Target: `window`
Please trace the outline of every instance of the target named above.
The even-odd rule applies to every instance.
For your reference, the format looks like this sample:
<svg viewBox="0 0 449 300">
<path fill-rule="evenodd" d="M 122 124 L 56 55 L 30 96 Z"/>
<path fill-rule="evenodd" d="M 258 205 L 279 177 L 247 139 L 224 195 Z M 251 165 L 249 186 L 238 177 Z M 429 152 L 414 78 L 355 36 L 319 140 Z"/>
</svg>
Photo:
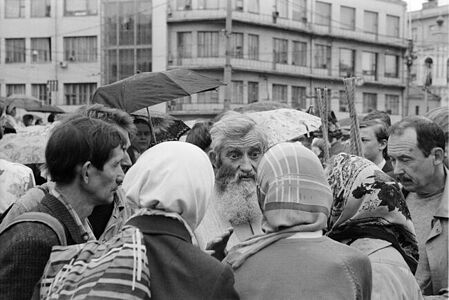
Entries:
<svg viewBox="0 0 449 300">
<path fill-rule="evenodd" d="M 287 85 L 275 84 L 273 84 L 272 88 L 273 88 L 272 92 L 273 96 L 273 101 L 285 103 L 287 103 L 288 100 L 287 95 Z"/>
<path fill-rule="evenodd" d="M 31 38 L 31 62 L 34 63 L 38 63 L 47 62 L 51 61 L 51 39 L 49 38 Z"/>
<path fill-rule="evenodd" d="M 365 11 L 364 14 L 364 31 L 368 33 L 372 33 L 377 34 L 378 32 L 378 13 L 369 11 Z"/>
<path fill-rule="evenodd" d="M 197 103 L 202 104 L 215 104 L 219 102 L 219 100 L 218 91 L 214 90 L 213 91 L 209 91 L 197 94 Z"/>
<path fill-rule="evenodd" d="M 97 62 L 97 36 L 85 36 L 83 37 L 64 37 L 64 59 L 68 61 L 87 62 Z"/>
<path fill-rule="evenodd" d="M 446 71 L 447 83 L 449 83 L 449 58 L 447 61 L 447 67 Z"/>
<path fill-rule="evenodd" d="M 200 0 L 198 4 L 198 8 L 201 9 L 218 9 L 219 7 L 219 0 Z"/>
<path fill-rule="evenodd" d="M 198 57 L 218 57 L 219 41 L 219 37 L 218 32 L 198 32 Z"/>
<path fill-rule="evenodd" d="M 191 45 L 192 37 L 192 33 L 190 32 L 178 32 L 177 35 L 177 54 L 178 58 L 191 58 L 192 56 L 192 43 Z"/>
<path fill-rule="evenodd" d="M 5 18 L 24 18 L 25 16 L 25 0 L 5 0 Z"/>
<path fill-rule="evenodd" d="M 340 48 L 339 73 L 341 77 L 349 77 L 354 76 L 355 72 L 354 73 L 355 67 L 354 68 L 355 59 L 355 51 L 350 49 Z"/>
<path fill-rule="evenodd" d="M 250 103 L 257 102 L 259 99 L 259 83 L 257 82 L 248 82 L 248 103 Z"/>
<path fill-rule="evenodd" d="M 232 81 L 232 96 L 231 103 L 239 104 L 243 104 L 243 81 Z"/>
<path fill-rule="evenodd" d="M 231 56 L 235 58 L 243 58 L 243 33 L 232 33 L 231 38 Z"/>
<path fill-rule="evenodd" d="M 237 11 L 243 11 L 243 0 L 235 0 L 233 1 L 235 5 L 234 8 Z"/>
<path fill-rule="evenodd" d="M 304 22 L 305 24 L 307 21 L 307 0 L 299 0 L 292 2 L 292 19 L 296 21 Z"/>
<path fill-rule="evenodd" d="M 152 1 L 142 1 L 142 0 L 137 3 L 137 8 L 138 14 L 134 11 L 133 13 L 135 17 L 136 21 L 136 29 L 135 27 L 136 35 L 136 45 L 152 45 Z"/>
<path fill-rule="evenodd" d="M 395 115 L 399 115 L 399 96 L 397 95 L 385 95 L 385 111 L 390 113 L 391 114 Z"/>
<path fill-rule="evenodd" d="M 247 3 L 248 11 L 252 13 L 259 13 L 259 0 L 248 0 Z"/>
<path fill-rule="evenodd" d="M 362 74 L 368 79 L 373 80 L 377 80 L 377 53 L 371 52 L 364 52 L 366 51 L 362 52 Z"/>
<path fill-rule="evenodd" d="M 88 103 L 88 101 L 92 96 L 97 87 L 97 83 L 73 83 L 71 84 L 64 84 L 65 105 L 84 105 Z"/>
<path fill-rule="evenodd" d="M 387 15 L 386 19 L 387 23 L 387 35 L 393 36 L 394 37 L 399 37 L 400 35 L 400 18 L 397 16 Z"/>
<path fill-rule="evenodd" d="M 32 96 L 40 100 L 42 100 L 45 102 L 47 102 L 48 98 L 47 85 L 45 84 L 32 84 L 31 87 Z"/>
<path fill-rule="evenodd" d="M 344 90 L 340 90 L 339 93 L 339 112 L 349 112 L 348 103 L 346 93 Z"/>
<path fill-rule="evenodd" d="M 363 93 L 363 107 L 362 112 L 364 113 L 368 113 L 374 110 L 377 110 L 377 94 L 371 93 Z"/>
<path fill-rule="evenodd" d="M 412 28 L 412 38 L 415 43 L 418 39 L 418 29 L 416 28 Z"/>
<path fill-rule="evenodd" d="M 25 84 L 6 84 L 6 95 L 7 97 L 13 95 L 25 95 Z"/>
<path fill-rule="evenodd" d="M 120 49 L 119 52 L 119 80 L 126 78 L 135 74 L 134 63 L 134 50 L 132 49 Z"/>
<path fill-rule="evenodd" d="M 24 63 L 25 61 L 25 39 L 21 38 L 22 39 L 5 39 L 5 49 L 6 47 L 5 63 Z"/>
<path fill-rule="evenodd" d="M 176 0 L 176 9 L 179 10 L 190 10 L 191 8 L 191 0 Z"/>
<path fill-rule="evenodd" d="M 258 35 L 250 34 L 248 36 L 248 58 L 252 60 L 258 60 L 259 58 L 259 37 Z"/>
<path fill-rule="evenodd" d="M 50 17 L 51 11 L 51 9 L 50 0 L 32 0 L 31 3 L 31 17 Z"/>
<path fill-rule="evenodd" d="M 276 10 L 278 13 L 278 17 L 283 18 L 288 18 L 288 4 L 289 0 L 276 0 Z"/>
<path fill-rule="evenodd" d="M 355 8 L 345 6 L 341 6 L 340 9 L 340 25 L 342 29 L 353 30 L 355 30 Z"/>
<path fill-rule="evenodd" d="M 118 27 L 119 32 L 118 37 L 119 35 L 119 45 L 134 45 L 135 23 L 135 19 L 134 2 L 123 2 L 119 4 Z"/>
<path fill-rule="evenodd" d="M 291 105 L 294 109 L 299 109 L 297 108 L 303 109 L 307 109 L 306 96 L 306 88 L 304 87 L 296 86 L 292 86 Z"/>
<path fill-rule="evenodd" d="M 142 49 L 136 49 L 136 72 L 151 72 L 152 68 L 152 49 L 150 48 L 144 48 Z"/>
<path fill-rule="evenodd" d="M 288 62 L 288 40 L 284 39 L 282 39 L 274 38 L 274 62 L 276 63 L 287 64 Z"/>
<path fill-rule="evenodd" d="M 396 78 L 400 77 L 399 76 L 399 56 L 394 55 L 390 55 L 386 54 L 385 57 L 385 77 Z"/>
<path fill-rule="evenodd" d="M 97 0 L 65 0 L 64 3 L 64 16 L 76 16 L 97 15 L 98 12 L 97 1 Z"/>
<path fill-rule="evenodd" d="M 331 51 L 331 47 L 326 45 L 315 44 L 315 66 L 316 68 L 325 69 L 330 69 Z"/>
<path fill-rule="evenodd" d="M 292 62 L 293 65 L 303 66 L 307 66 L 307 43 L 303 42 L 293 41 L 293 45 Z"/>
<path fill-rule="evenodd" d="M 330 26 L 331 24 L 331 5 L 332 4 L 319 1 L 316 1 L 315 14 L 315 23 L 319 25 L 321 25 Z"/>
</svg>

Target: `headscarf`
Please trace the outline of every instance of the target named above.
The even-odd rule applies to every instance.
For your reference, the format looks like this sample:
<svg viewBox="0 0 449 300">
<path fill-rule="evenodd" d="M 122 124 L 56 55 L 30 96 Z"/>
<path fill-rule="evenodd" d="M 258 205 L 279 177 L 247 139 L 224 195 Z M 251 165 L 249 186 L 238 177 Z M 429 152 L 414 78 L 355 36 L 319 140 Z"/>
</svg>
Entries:
<svg viewBox="0 0 449 300">
<path fill-rule="evenodd" d="M 158 214 L 178 219 L 184 223 L 194 242 L 193 232 L 199 224 L 204 216 L 214 188 L 214 172 L 210 161 L 205 152 L 193 144 L 175 141 L 161 143 L 144 152 L 126 174 L 122 185 L 128 201 L 133 201 L 145 210 L 140 214 Z"/>
<path fill-rule="evenodd" d="M 344 153 L 340 153 L 332 158 L 328 167 L 328 180 L 333 193 L 333 201 L 328 223 L 328 236 L 338 241 L 348 241 L 349 244 L 360 238 L 367 238 L 382 239 L 391 243 L 401 254 L 413 273 L 416 269 L 418 256 L 418 248 L 414 228 L 408 208 L 399 186 L 394 180 L 383 172 L 372 162 L 364 158 Z"/>
<path fill-rule="evenodd" d="M 289 237 L 299 232 L 312 232 L 325 229 L 330 207 L 332 200 L 332 195 L 319 159 L 312 151 L 301 145 L 301 143 L 279 143 L 268 150 L 262 158 L 258 167 L 257 176 L 258 195 L 259 203 L 263 212 L 263 229 L 266 234 L 254 237 L 234 247 L 225 259 L 234 269 L 238 268 L 247 258 L 273 243 L 281 239 Z"/>
</svg>

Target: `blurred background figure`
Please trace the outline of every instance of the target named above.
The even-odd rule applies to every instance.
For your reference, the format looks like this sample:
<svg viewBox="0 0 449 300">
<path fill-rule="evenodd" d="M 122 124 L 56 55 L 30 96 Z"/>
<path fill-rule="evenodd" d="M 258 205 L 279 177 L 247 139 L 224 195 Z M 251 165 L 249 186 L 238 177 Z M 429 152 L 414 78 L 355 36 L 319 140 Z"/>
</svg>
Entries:
<svg viewBox="0 0 449 300">
<path fill-rule="evenodd" d="M 128 153 L 131 160 L 133 164 L 136 162 L 140 155 L 144 152 L 150 147 L 152 139 L 152 130 L 150 125 L 147 120 L 143 118 L 135 117 L 134 122 L 137 131 L 135 136 L 131 140 L 131 147 L 128 148 Z"/>
<path fill-rule="evenodd" d="M 35 125 L 43 125 L 43 121 L 42 118 L 37 118 L 34 124 Z"/>
<path fill-rule="evenodd" d="M 53 123 L 55 120 L 55 116 L 57 116 L 53 113 L 50 113 L 48 117 L 47 118 L 47 122 L 49 123 Z"/>
<path fill-rule="evenodd" d="M 405 200 L 397 183 L 384 173 L 373 163 L 362 157 L 341 153 L 330 159 L 329 165 L 327 169 L 328 179 L 333 195 L 333 200 L 328 221 L 328 230 L 327 235 L 333 239 L 357 249 L 369 256 L 372 268 L 372 299 L 387 299 L 391 300 L 418 299 L 422 298 L 419 286 L 413 275 L 417 268 L 418 260 L 418 247 L 413 224 Z"/>
<path fill-rule="evenodd" d="M 16 133 L 16 129 L 18 126 L 18 124 L 15 118 L 17 113 L 16 108 L 13 104 L 10 104 L 6 106 L 6 116 L 5 114 L 6 120 L 4 124 L 4 132 L 5 134 L 10 133 Z"/>
<path fill-rule="evenodd" d="M 425 116 L 434 122 L 443 130 L 445 137 L 445 151 L 446 149 L 444 163 L 446 167 L 449 167 L 448 163 L 449 151 L 449 147 L 448 143 L 449 137 L 449 106 L 445 106 L 443 107 L 436 108 L 428 112 Z"/>
<path fill-rule="evenodd" d="M 24 116 L 23 114 L 22 120 L 23 124 L 25 127 L 32 126 L 34 121 L 34 116 L 30 114 L 25 114 Z"/>
<path fill-rule="evenodd" d="M 191 143 L 199 147 L 204 151 L 207 153 L 209 151 L 211 142 L 212 142 L 211 137 L 209 130 L 213 124 L 211 121 L 206 121 L 208 122 L 204 122 L 196 123 L 188 133 L 185 141 L 189 143 Z"/>
</svg>

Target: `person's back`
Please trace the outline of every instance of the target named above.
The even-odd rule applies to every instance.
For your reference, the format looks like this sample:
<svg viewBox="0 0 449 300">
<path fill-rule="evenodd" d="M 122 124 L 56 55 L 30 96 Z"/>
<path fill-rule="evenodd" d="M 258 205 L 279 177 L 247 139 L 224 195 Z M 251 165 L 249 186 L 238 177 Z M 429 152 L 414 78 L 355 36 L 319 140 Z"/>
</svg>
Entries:
<svg viewBox="0 0 449 300">
<path fill-rule="evenodd" d="M 340 299 L 344 300 L 355 299 L 370 299 L 364 288 L 371 285 L 371 278 L 366 270 L 370 270 L 370 262 L 361 252 L 322 236 L 314 238 L 289 238 L 280 240 L 247 259 L 243 265 L 235 271 L 236 288 L 242 299 Z"/>
</svg>

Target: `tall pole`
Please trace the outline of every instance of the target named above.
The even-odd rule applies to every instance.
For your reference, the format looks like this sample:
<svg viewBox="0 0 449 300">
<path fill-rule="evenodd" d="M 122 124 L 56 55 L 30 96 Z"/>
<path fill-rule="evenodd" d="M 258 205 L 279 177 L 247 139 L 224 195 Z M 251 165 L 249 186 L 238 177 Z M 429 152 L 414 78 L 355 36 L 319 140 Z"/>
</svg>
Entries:
<svg viewBox="0 0 449 300">
<path fill-rule="evenodd" d="M 407 54 L 405 58 L 406 58 L 406 68 L 407 66 L 406 75 L 406 87 L 405 96 L 402 103 L 402 118 L 406 117 L 408 114 L 409 107 L 408 103 L 410 94 L 411 78 L 411 69 L 413 64 L 413 60 L 416 58 L 413 53 L 413 40 L 409 38 L 408 45 Z"/>
<path fill-rule="evenodd" d="M 226 28 L 225 29 L 226 47 L 225 58 L 224 77 L 224 81 L 226 85 L 225 89 L 224 108 L 225 111 L 230 110 L 232 88 L 231 83 L 232 72 L 231 59 L 231 45 L 232 23 L 232 0 L 227 0 Z"/>
<path fill-rule="evenodd" d="M 424 113 L 427 113 L 428 111 L 428 89 L 426 85 L 424 88 Z"/>
</svg>

